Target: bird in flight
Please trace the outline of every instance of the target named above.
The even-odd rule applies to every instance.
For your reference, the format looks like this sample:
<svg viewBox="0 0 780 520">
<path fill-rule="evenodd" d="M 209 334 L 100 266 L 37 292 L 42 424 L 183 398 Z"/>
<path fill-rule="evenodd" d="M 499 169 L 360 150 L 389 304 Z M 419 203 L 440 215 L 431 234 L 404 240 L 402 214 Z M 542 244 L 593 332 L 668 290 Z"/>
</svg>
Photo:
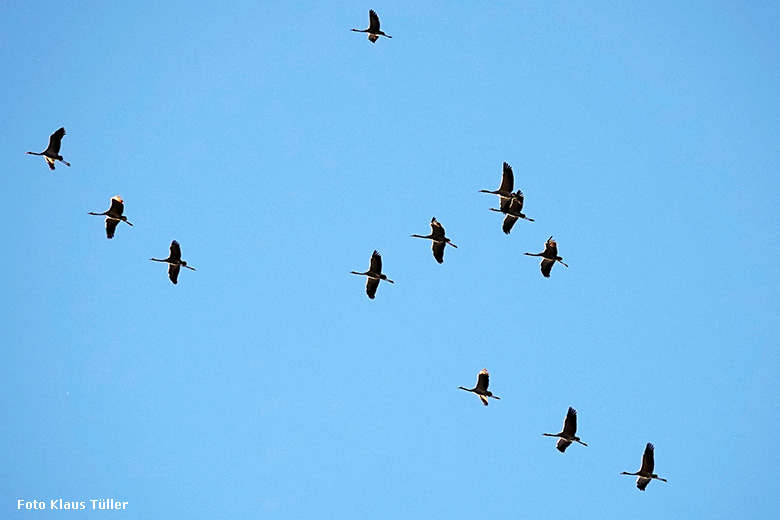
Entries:
<svg viewBox="0 0 780 520">
<path fill-rule="evenodd" d="M 516 195 L 512 192 L 514 185 L 514 179 L 512 167 L 508 163 L 504 162 L 503 165 L 502 180 L 499 189 L 494 191 L 486 190 L 480 190 L 481 193 L 497 194 L 500 198 L 500 207 L 503 207 L 506 199 L 511 199 Z"/>
<path fill-rule="evenodd" d="M 132 227 L 132 225 L 123 214 L 124 208 L 123 199 L 119 196 L 115 196 L 111 198 L 111 207 L 107 211 L 100 213 L 88 212 L 89 215 L 107 216 L 105 221 L 107 238 L 111 240 L 114 236 L 116 228 L 119 222 L 123 221 Z"/>
<path fill-rule="evenodd" d="M 424 236 L 414 234 L 410 236 L 425 239 L 430 239 L 432 242 L 432 251 L 434 257 L 438 263 L 442 264 L 444 260 L 444 250 L 447 244 L 451 245 L 452 247 L 457 248 L 457 246 L 451 242 L 449 238 L 446 238 L 443 226 L 433 216 L 433 218 L 430 224 L 431 228 L 431 234 Z"/>
<path fill-rule="evenodd" d="M 524 196 L 521 190 L 517 190 L 510 198 L 501 198 L 500 203 L 500 209 L 490 208 L 490 210 L 502 213 L 506 215 L 503 224 L 502 229 L 505 234 L 509 234 L 515 223 L 520 218 L 528 220 L 533 222 L 534 220 L 522 213 L 524 201 Z"/>
<path fill-rule="evenodd" d="M 350 29 L 355 32 L 359 32 L 368 33 L 368 39 L 374 44 L 379 38 L 379 36 L 384 36 L 388 38 L 392 38 L 392 36 L 386 34 L 380 30 L 380 23 L 379 18 L 377 14 L 374 10 L 369 10 L 369 27 L 364 30 L 354 29 Z"/>
<path fill-rule="evenodd" d="M 178 277 L 181 266 L 194 271 L 195 269 L 187 265 L 187 262 L 181 259 L 181 253 L 180 244 L 175 240 L 173 240 L 170 246 L 170 252 L 168 258 L 161 259 L 152 258 L 149 260 L 167 263 L 169 264 L 168 271 L 169 278 L 173 284 L 177 284 Z"/>
<path fill-rule="evenodd" d="M 566 448 L 574 442 L 587 446 L 580 438 L 576 436 L 577 424 L 577 411 L 571 407 L 569 407 L 565 420 L 563 430 L 557 434 L 544 433 L 543 436 L 559 437 L 556 447 L 561 453 L 565 452 Z"/>
<path fill-rule="evenodd" d="M 555 262 L 559 262 L 566 267 L 568 267 L 568 265 L 562 261 L 562 257 L 558 256 L 557 251 L 557 245 L 552 236 L 546 242 L 544 251 L 540 253 L 524 253 L 525 255 L 532 256 L 539 256 L 543 257 L 541 264 L 541 271 L 544 277 L 550 277 L 551 270 Z"/>
<path fill-rule="evenodd" d="M 51 171 L 55 169 L 55 161 L 59 161 L 69 167 L 71 163 L 66 162 L 59 153 L 61 145 L 61 141 L 66 132 L 64 127 L 61 127 L 53 133 L 50 137 L 48 146 L 46 150 L 40 153 L 30 151 L 26 152 L 28 154 L 42 156 L 44 157 Z"/>
<path fill-rule="evenodd" d="M 486 407 L 488 404 L 488 397 L 501 400 L 498 396 L 494 396 L 492 392 L 488 390 L 489 382 L 489 374 L 487 369 L 483 367 L 478 376 L 478 380 L 476 385 L 474 388 L 470 389 L 460 386 L 458 388 L 466 391 L 475 393 Z"/>
<path fill-rule="evenodd" d="M 655 479 L 667 482 L 667 480 L 653 473 L 654 467 L 654 445 L 648 442 L 643 455 L 641 469 L 635 473 L 622 472 L 621 475 L 627 475 L 638 476 L 636 484 L 639 490 L 644 491 L 652 479 Z"/>
<path fill-rule="evenodd" d="M 366 291 L 369 298 L 373 300 L 375 296 L 380 280 L 384 280 L 392 284 L 394 282 L 381 272 L 382 270 L 382 261 L 381 256 L 375 249 L 370 260 L 370 267 L 368 271 L 364 272 L 359 272 L 351 271 L 351 274 L 362 275 L 367 276 Z"/>
</svg>

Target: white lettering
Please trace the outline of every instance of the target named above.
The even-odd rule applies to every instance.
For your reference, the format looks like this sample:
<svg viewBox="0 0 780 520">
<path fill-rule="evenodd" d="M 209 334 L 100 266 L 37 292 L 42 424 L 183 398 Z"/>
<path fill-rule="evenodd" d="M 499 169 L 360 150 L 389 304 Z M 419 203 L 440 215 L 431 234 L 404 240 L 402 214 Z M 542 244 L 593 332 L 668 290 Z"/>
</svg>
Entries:
<svg viewBox="0 0 780 520">
<path fill-rule="evenodd" d="M 34 500 L 31 502 L 22 500 L 18 500 L 17 508 L 20 509 L 22 508 L 22 504 L 24 504 L 25 509 L 40 509 L 42 510 L 46 508 L 45 501 L 40 501 Z"/>
</svg>

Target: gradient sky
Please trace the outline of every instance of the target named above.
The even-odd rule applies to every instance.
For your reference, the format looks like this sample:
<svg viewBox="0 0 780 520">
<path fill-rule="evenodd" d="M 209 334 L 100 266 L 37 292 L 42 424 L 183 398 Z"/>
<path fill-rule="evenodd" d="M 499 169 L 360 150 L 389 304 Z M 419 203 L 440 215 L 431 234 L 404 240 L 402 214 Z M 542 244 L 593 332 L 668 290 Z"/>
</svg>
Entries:
<svg viewBox="0 0 780 520">
<path fill-rule="evenodd" d="M 780 5 L 776 2 L 232 2 L 0 2 L 0 217 L 2 224 L 0 391 L 0 518 L 371 518 L 688 519 L 775 518 L 780 505 L 776 485 L 780 353 L 778 349 L 780 100 Z M 519 221 L 509 237 L 502 233 L 496 197 L 477 192 L 498 187 L 503 160 L 512 165 L 532 222 Z M 17 511 L 17 500 L 112 498 L 130 502 L 127 512 Z M 579 410 L 579 434 L 587 444 L 560 454 L 542 432 L 559 432 L 568 406 Z M 670 482 L 652 482 L 643 494 L 621 471 L 637 472 L 646 442 L 656 445 L 656 472 Z M 428 243 L 408 236 L 427 233 L 435 215 L 459 249 L 447 249 L 443 266 L 434 262 Z M 113 195 L 122 195 L 130 222 L 106 241 L 102 218 L 86 215 L 106 210 Z M 43 150 L 52 131 L 66 127 L 61 153 L 73 166 L 49 171 L 43 159 L 23 152 Z M 389 278 L 370 302 L 361 276 L 374 249 L 381 251 Z M 174 287 L 159 263 L 174 238 L 196 272 L 184 271 Z M 547 280 L 532 257 L 553 234 L 569 269 L 557 265 Z M 457 386 L 472 386 L 483 366 L 491 372 L 491 389 L 502 398 L 486 407 Z M 377 11 L 390 38 L 372 44 L 349 28 L 366 28 L 369 7 Z"/>
</svg>

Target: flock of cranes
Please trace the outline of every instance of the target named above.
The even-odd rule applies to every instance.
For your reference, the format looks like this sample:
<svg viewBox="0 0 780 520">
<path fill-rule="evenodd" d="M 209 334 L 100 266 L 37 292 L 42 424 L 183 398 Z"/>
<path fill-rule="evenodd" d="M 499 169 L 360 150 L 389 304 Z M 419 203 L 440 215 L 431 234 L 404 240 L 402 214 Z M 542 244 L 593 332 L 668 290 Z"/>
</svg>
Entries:
<svg viewBox="0 0 780 520">
<path fill-rule="evenodd" d="M 499 196 L 499 208 L 490 208 L 491 211 L 499 212 L 505 215 L 501 230 L 508 235 L 517 221 L 521 219 L 535 222 L 523 213 L 524 195 L 521 190 L 514 191 L 514 176 L 512 167 L 504 161 L 501 182 L 498 190 L 480 190 L 480 192 Z M 412 233 L 411 237 L 431 240 L 433 256 L 440 265 L 444 262 L 444 251 L 447 245 L 457 248 L 446 235 L 442 224 L 434 217 L 431 221 L 431 233 L 425 236 Z M 577 412 L 573 407 L 569 407 L 562 432 L 555 434 L 543 433 L 544 436 L 559 437 L 556 448 L 562 453 L 574 442 L 587 446 L 576 434 L 577 426 Z M 352 271 L 351 274 L 367 276 L 366 292 L 369 298 L 373 300 L 381 280 L 393 283 L 382 271 L 382 256 L 375 250 L 372 255 L 369 270 L 365 272 Z M 558 255 L 557 244 L 551 235 L 546 242 L 544 251 L 537 253 L 523 253 L 528 256 L 542 257 L 540 268 L 543 276 L 548 279 L 556 262 L 568 268 L 562 257 Z M 665 480 L 652 473 L 654 468 L 654 445 L 647 443 L 641 469 L 636 473 L 621 473 L 638 476 L 637 487 L 643 492 L 651 479 Z M 476 394 L 484 405 L 488 405 L 488 398 L 501 399 L 489 390 L 489 374 L 487 368 L 479 372 L 476 385 L 471 389 L 460 386 L 458 388 Z M 368 33 L 368 38 L 373 44 L 382 36 L 391 37 L 380 30 L 380 20 L 375 10 L 369 10 L 369 27 L 364 30 L 352 29 L 352 31 Z"/>
<path fill-rule="evenodd" d="M 133 225 L 124 214 L 124 200 L 118 195 L 111 198 L 109 209 L 101 213 L 88 212 L 89 215 L 100 216 L 105 216 L 106 237 L 110 239 L 114 238 L 117 227 L 121 221 L 133 227 Z M 66 166 L 70 166 L 59 153 L 62 139 L 66 134 L 65 128 L 61 127 L 50 136 L 49 145 L 44 152 L 39 153 L 27 151 L 27 154 L 43 156 L 51 170 L 55 169 L 55 161 L 63 162 Z M 181 260 L 181 252 L 179 243 L 173 239 L 170 248 L 170 253 L 167 259 L 149 259 L 155 261 L 169 263 L 168 275 L 172 283 L 177 285 L 180 268 L 184 267 L 195 271 L 195 269 L 188 266 L 186 261 Z"/>
<path fill-rule="evenodd" d="M 504 233 L 509 234 L 516 221 L 520 219 L 535 221 L 522 213 L 524 196 L 521 190 L 514 191 L 514 177 L 512 167 L 504 161 L 501 184 L 498 190 L 480 190 L 481 193 L 495 194 L 499 196 L 501 209 L 490 208 L 491 211 L 501 212 L 506 215 L 502 227 Z M 432 232 L 428 235 L 411 234 L 411 237 L 431 240 L 432 252 L 435 259 L 440 265 L 444 263 L 444 251 L 447 245 L 457 248 L 455 244 L 447 237 L 443 226 L 434 216 L 430 224 Z M 394 283 L 381 273 L 382 266 L 380 254 L 375 250 L 372 255 L 369 271 L 363 272 L 350 271 L 353 274 L 367 276 L 366 293 L 370 299 L 374 300 L 380 279 Z M 529 256 L 539 256 L 543 258 L 541 262 L 541 271 L 544 277 L 550 278 L 552 266 L 557 262 L 569 267 L 557 253 L 557 245 L 552 236 L 546 242 L 544 251 L 540 253 L 523 253 Z M 374 17 L 375 13 L 371 11 Z"/>
<path fill-rule="evenodd" d="M 575 442 L 588 447 L 576 434 L 577 430 L 577 411 L 569 406 L 562 431 L 556 434 L 545 433 L 541 435 L 551 437 L 558 437 L 556 448 L 563 454 L 571 444 Z M 636 484 L 639 490 L 644 491 L 651 480 L 655 479 L 668 482 L 654 473 L 654 444 L 647 443 L 643 457 L 641 469 L 634 473 L 622 472 L 621 475 L 629 475 L 638 476 Z M 479 373 L 476 385 L 472 388 L 458 387 L 459 389 L 476 394 L 484 405 L 489 406 L 488 398 L 500 400 L 500 397 L 494 395 L 489 389 L 489 371 L 484 367 Z"/>
<path fill-rule="evenodd" d="M 535 222 L 523 213 L 524 195 L 520 189 L 514 191 L 514 174 L 511 166 L 504 161 L 501 182 L 498 190 L 480 190 L 480 192 L 499 196 L 499 208 L 489 208 L 505 215 L 502 226 L 503 232 L 508 235 L 517 221 L 521 219 Z M 443 225 L 435 217 L 430 221 L 431 233 L 427 235 L 412 234 L 411 237 L 430 240 L 434 259 L 441 265 L 444 261 L 444 252 L 447 245 L 457 248 L 446 235 Z M 378 251 L 374 250 L 370 259 L 369 269 L 364 272 L 350 271 L 354 275 L 367 276 L 366 291 L 368 298 L 374 300 L 380 281 L 395 283 L 382 272 L 382 258 Z M 573 442 L 586 446 L 577 435 L 577 411 L 569 406 L 562 431 L 556 434 L 544 433 L 544 436 L 559 438 L 555 447 L 563 454 Z M 88 215 L 105 216 L 106 237 L 112 239 L 120 222 L 133 226 L 124 214 L 124 202 L 120 196 L 113 196 L 109 209 L 101 213 L 89 212 Z M 668 482 L 654 473 L 654 445 L 648 442 L 643 455 L 641 469 L 634 473 L 624 472 L 620 474 L 637 476 L 637 487 L 643 492 L 652 479 Z M 50 169 L 54 171 L 56 160 L 70 166 L 60 154 L 62 138 L 67 134 L 62 126 L 50 136 L 48 147 L 42 153 L 28 151 L 27 154 L 43 156 Z M 168 257 L 164 259 L 150 258 L 151 261 L 167 263 L 169 279 L 176 285 L 182 267 L 195 271 L 181 257 L 180 243 L 173 239 Z M 548 279 L 555 262 L 568 266 L 558 254 L 556 243 L 551 235 L 546 242 L 544 251 L 537 253 L 523 253 L 529 256 L 541 257 L 541 274 Z M 489 374 L 486 368 L 479 372 L 476 385 L 472 388 L 457 387 L 462 390 L 476 394 L 486 407 L 489 403 L 488 398 L 499 400 L 489 389 Z M 369 9 L 369 27 L 363 30 L 355 29 L 351 31 L 367 33 L 369 41 L 374 43 L 382 36 L 393 38 L 380 30 L 380 22 L 376 12 Z"/>
</svg>

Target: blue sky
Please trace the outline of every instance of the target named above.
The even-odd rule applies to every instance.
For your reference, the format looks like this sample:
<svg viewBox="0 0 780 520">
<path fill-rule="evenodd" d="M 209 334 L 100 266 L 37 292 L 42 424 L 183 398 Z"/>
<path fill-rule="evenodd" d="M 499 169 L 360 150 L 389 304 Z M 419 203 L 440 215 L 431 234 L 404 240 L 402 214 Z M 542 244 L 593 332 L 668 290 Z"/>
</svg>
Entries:
<svg viewBox="0 0 780 520">
<path fill-rule="evenodd" d="M 60 518 L 61 511 L 17 511 L 17 500 L 128 500 L 126 518 L 773 518 L 780 504 L 771 477 L 779 461 L 773 439 L 778 422 L 778 186 L 780 98 L 780 6 L 773 2 L 726 3 L 496 2 L 161 3 L 49 2 L 0 4 L 0 151 L 3 157 L 0 196 L 4 251 L 0 301 L 3 336 L 0 420 L 1 517 Z M 477 192 L 498 187 L 503 160 L 512 165 L 532 222 L 519 221 L 509 236 L 503 235 L 496 197 Z M 568 406 L 579 410 L 579 434 L 589 447 L 572 446 L 562 456 L 542 433 L 559 431 Z M 656 472 L 670 482 L 652 482 L 644 494 L 621 471 L 637 472 L 645 443 L 656 445 Z M 62 125 L 68 130 L 60 152 L 73 166 L 49 171 L 42 159 L 23 152 L 44 150 L 49 135 Z M 427 243 L 408 235 L 426 234 L 435 215 L 456 245 L 438 266 Z M 122 195 L 132 228 L 123 225 L 106 241 L 102 219 L 85 214 L 104 211 L 113 195 Z M 374 302 L 366 297 L 361 276 L 376 248 L 394 285 L 381 284 Z M 184 271 L 175 287 L 157 262 L 175 238 L 195 272 Z M 551 234 L 570 269 L 557 265 L 549 280 L 541 276 L 537 260 L 521 254 L 540 251 Z M 491 389 L 502 398 L 485 407 L 457 386 L 472 386 L 483 366 L 491 371 Z M 388 38 L 372 44 L 350 28 L 366 28 L 368 8 L 378 11 Z M 82 511 L 67 516 L 94 517 L 106 512 Z"/>
</svg>

